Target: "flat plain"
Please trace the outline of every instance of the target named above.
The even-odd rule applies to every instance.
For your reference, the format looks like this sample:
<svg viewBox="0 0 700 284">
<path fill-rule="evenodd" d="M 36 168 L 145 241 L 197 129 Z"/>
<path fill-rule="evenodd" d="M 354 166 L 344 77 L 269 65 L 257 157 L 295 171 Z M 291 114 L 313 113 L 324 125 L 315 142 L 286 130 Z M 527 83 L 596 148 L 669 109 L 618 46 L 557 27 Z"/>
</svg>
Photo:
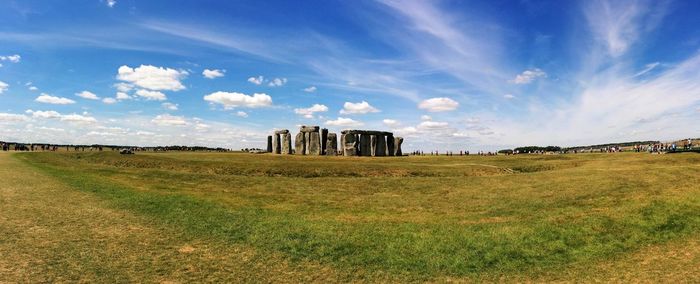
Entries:
<svg viewBox="0 0 700 284">
<path fill-rule="evenodd" d="M 189 282 L 193 281 L 242 282 L 471 282 L 573 281 L 690 282 L 700 279 L 700 153 L 653 155 L 642 153 L 441 157 L 323 157 L 230 153 L 199 153 L 177 152 L 122 155 L 112 152 L 66 152 L 62 153 L 0 153 L 0 273 L 0 282 L 57 282 L 67 281 L 104 282 Z"/>
</svg>

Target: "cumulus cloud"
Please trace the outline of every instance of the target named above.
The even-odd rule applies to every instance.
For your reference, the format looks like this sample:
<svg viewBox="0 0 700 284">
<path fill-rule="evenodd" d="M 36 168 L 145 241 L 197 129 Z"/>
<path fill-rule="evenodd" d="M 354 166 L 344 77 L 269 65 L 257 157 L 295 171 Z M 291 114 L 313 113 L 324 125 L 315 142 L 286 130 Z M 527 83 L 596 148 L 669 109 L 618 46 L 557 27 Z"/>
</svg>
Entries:
<svg viewBox="0 0 700 284">
<path fill-rule="evenodd" d="M 245 112 L 243 111 L 239 111 L 235 114 L 240 117 L 247 118 L 248 116 L 249 115 Z"/>
<path fill-rule="evenodd" d="M 107 6 L 111 8 L 115 6 L 117 2 L 116 0 L 106 0 L 106 2 Z"/>
<path fill-rule="evenodd" d="M 533 69 L 526 70 L 516 76 L 514 79 L 510 81 L 511 83 L 520 84 L 528 84 L 538 78 L 546 78 L 547 74 L 543 71 L 541 69 L 535 68 Z"/>
<path fill-rule="evenodd" d="M 8 61 L 14 63 L 19 63 L 21 59 L 21 56 L 17 54 L 13 54 L 15 55 L 1 56 L 0 57 L 0 61 Z"/>
<path fill-rule="evenodd" d="M 421 120 L 426 121 L 432 120 L 432 117 L 428 115 L 421 115 Z"/>
<path fill-rule="evenodd" d="M 33 118 L 50 119 L 56 119 L 61 118 L 61 114 L 55 111 L 39 111 L 27 110 L 26 113 L 31 114 Z"/>
<path fill-rule="evenodd" d="M 304 92 L 312 93 L 316 91 L 317 89 L 317 87 L 313 86 L 309 86 L 311 87 L 308 87 L 302 90 L 306 91 Z"/>
<path fill-rule="evenodd" d="M 160 126 L 183 126 L 189 124 L 183 116 L 174 116 L 167 114 L 157 115 L 154 119 L 151 120 L 152 124 L 153 123 Z"/>
<path fill-rule="evenodd" d="M 213 69 L 205 69 L 202 73 L 203 76 L 209 79 L 213 79 L 224 76 L 225 70 Z"/>
<path fill-rule="evenodd" d="M 330 120 L 326 121 L 326 125 L 332 126 L 349 127 L 358 127 L 364 125 L 363 123 L 349 118 L 338 117 L 336 120 Z"/>
<path fill-rule="evenodd" d="M 0 94 L 1 94 L 6 91 L 9 87 L 9 85 L 7 83 L 0 81 Z"/>
<path fill-rule="evenodd" d="M 459 103 L 449 98 L 445 97 L 439 97 L 435 98 L 431 98 L 423 101 L 418 104 L 418 108 L 426 110 L 430 112 L 438 112 L 451 111 L 456 109 L 459 105 Z"/>
<path fill-rule="evenodd" d="M 117 100 L 128 100 L 132 99 L 132 97 L 126 93 L 122 92 L 117 92 L 116 97 Z"/>
<path fill-rule="evenodd" d="M 30 86 L 27 88 L 31 91 L 37 91 L 39 90 L 38 87 L 34 86 Z"/>
<path fill-rule="evenodd" d="M 75 102 L 76 101 L 67 98 L 52 96 L 45 93 L 42 93 L 42 94 L 34 100 L 38 102 L 50 104 L 60 104 L 58 105 L 74 104 Z"/>
<path fill-rule="evenodd" d="M 74 113 L 75 114 L 61 115 L 60 120 L 63 121 L 75 123 L 85 123 L 87 124 L 96 123 L 97 121 L 94 117 L 83 115 L 76 114 Z"/>
<path fill-rule="evenodd" d="M 99 100 L 100 98 L 95 94 L 91 92 L 87 91 L 83 91 L 79 93 L 74 94 L 76 95 L 76 96 L 87 99 L 94 100 Z"/>
<path fill-rule="evenodd" d="M 503 97 L 506 99 L 514 99 L 515 97 L 514 95 L 510 94 L 505 94 Z"/>
<path fill-rule="evenodd" d="M 109 98 L 106 98 L 102 99 L 102 102 L 106 104 L 113 104 L 117 102 L 117 99 L 108 97 Z"/>
<path fill-rule="evenodd" d="M 272 105 L 272 99 L 269 95 L 262 93 L 256 93 L 251 96 L 236 92 L 225 92 L 219 91 L 214 93 L 204 96 L 204 100 L 209 102 L 223 105 L 225 109 L 230 109 L 238 107 L 246 107 L 250 108 L 265 107 Z"/>
<path fill-rule="evenodd" d="M 0 122 L 17 122 L 26 121 L 27 119 L 26 115 L 18 114 L 4 113 L 0 113 Z"/>
<path fill-rule="evenodd" d="M 146 100 L 150 100 L 163 101 L 167 99 L 166 95 L 161 92 L 157 91 L 152 91 L 141 89 L 140 89 L 135 92 L 137 96 L 145 98 Z"/>
<path fill-rule="evenodd" d="M 251 77 L 247 79 L 247 81 L 256 85 L 260 85 L 264 82 L 264 78 L 263 76 L 259 76 L 257 77 Z"/>
<path fill-rule="evenodd" d="M 396 120 L 392 119 L 385 119 L 382 121 L 384 125 L 391 127 L 395 127 L 401 124 Z"/>
<path fill-rule="evenodd" d="M 168 110 L 174 111 L 178 110 L 178 104 L 176 104 L 167 102 L 162 104 L 162 107 Z"/>
<path fill-rule="evenodd" d="M 177 91 L 185 89 L 185 87 L 181 82 L 188 74 L 188 72 L 169 68 L 158 67 L 150 65 L 141 65 L 140 67 L 134 68 L 125 65 L 118 68 L 118 72 L 117 79 L 123 81 L 127 82 L 145 89 L 160 91 L 162 90 Z"/>
<path fill-rule="evenodd" d="M 121 82 L 113 85 L 119 92 L 129 93 L 131 90 L 135 87 L 131 84 Z"/>
<path fill-rule="evenodd" d="M 446 122 L 426 121 L 422 121 L 418 126 L 419 129 L 431 130 L 434 129 L 444 129 L 448 127 L 450 125 Z"/>
<path fill-rule="evenodd" d="M 359 114 L 374 113 L 379 112 L 379 110 L 372 106 L 367 102 L 363 101 L 359 103 L 344 102 L 344 108 L 339 112 L 342 114 Z"/>
<path fill-rule="evenodd" d="M 278 87 L 283 85 L 287 83 L 287 79 L 285 78 L 274 78 L 269 82 L 268 86 L 274 87 Z"/>
<path fill-rule="evenodd" d="M 313 118 L 314 113 L 319 112 L 326 112 L 328 111 L 328 107 L 324 105 L 318 104 L 314 104 L 314 105 L 308 108 L 298 108 L 294 110 L 295 113 L 303 116 L 306 118 Z"/>
</svg>

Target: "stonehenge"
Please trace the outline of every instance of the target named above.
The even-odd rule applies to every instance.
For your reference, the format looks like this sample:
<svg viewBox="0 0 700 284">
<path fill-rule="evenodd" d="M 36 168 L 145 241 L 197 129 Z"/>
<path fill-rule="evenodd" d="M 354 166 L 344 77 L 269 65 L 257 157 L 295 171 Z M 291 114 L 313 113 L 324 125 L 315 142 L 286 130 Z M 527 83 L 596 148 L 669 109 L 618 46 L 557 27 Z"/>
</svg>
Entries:
<svg viewBox="0 0 700 284">
<path fill-rule="evenodd" d="M 295 137 L 293 147 L 291 134 L 288 129 L 275 131 L 273 135 L 268 137 L 268 152 L 279 154 L 314 155 L 321 155 L 334 156 L 338 155 L 351 156 L 373 156 L 377 157 L 386 156 L 402 156 L 401 146 L 403 142 L 403 137 L 394 137 L 393 133 L 381 131 L 363 130 L 342 130 L 340 136 L 340 142 L 336 133 L 329 133 L 327 129 L 316 126 L 301 126 L 299 132 Z"/>
</svg>

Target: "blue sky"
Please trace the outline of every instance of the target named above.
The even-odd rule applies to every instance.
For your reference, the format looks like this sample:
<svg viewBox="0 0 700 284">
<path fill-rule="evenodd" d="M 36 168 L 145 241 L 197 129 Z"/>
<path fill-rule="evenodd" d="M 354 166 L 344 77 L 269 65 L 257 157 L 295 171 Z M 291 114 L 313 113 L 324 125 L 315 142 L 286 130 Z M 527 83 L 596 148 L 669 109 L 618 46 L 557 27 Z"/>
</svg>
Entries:
<svg viewBox="0 0 700 284">
<path fill-rule="evenodd" d="M 222 1 L 136 1 L 132 0 L 38 1 L 1 1 L 0 21 L 0 140 L 60 143 L 164 145 L 177 144 L 232 147 L 264 147 L 266 135 L 277 129 L 298 130 L 298 125 L 320 125 L 334 131 L 351 128 L 388 130 L 405 137 L 405 150 L 490 150 L 523 145 L 575 145 L 640 140 L 698 137 L 700 127 L 700 1 Z"/>
</svg>

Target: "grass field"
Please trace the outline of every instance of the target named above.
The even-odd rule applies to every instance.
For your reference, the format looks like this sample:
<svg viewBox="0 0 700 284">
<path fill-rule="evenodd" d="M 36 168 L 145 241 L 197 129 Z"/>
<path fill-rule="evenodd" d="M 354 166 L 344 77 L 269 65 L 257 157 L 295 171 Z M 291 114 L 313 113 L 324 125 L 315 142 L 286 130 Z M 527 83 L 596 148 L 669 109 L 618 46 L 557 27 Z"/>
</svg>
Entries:
<svg viewBox="0 0 700 284">
<path fill-rule="evenodd" d="M 154 153 L 123 156 L 110 152 L 94 153 L 0 153 L 0 282 L 107 281 L 187 282 L 192 281 L 290 282 L 535 281 L 620 281 L 664 282 L 700 280 L 700 154 L 653 155 L 632 153 L 535 156 L 362 158 L 190 153 Z"/>
</svg>

